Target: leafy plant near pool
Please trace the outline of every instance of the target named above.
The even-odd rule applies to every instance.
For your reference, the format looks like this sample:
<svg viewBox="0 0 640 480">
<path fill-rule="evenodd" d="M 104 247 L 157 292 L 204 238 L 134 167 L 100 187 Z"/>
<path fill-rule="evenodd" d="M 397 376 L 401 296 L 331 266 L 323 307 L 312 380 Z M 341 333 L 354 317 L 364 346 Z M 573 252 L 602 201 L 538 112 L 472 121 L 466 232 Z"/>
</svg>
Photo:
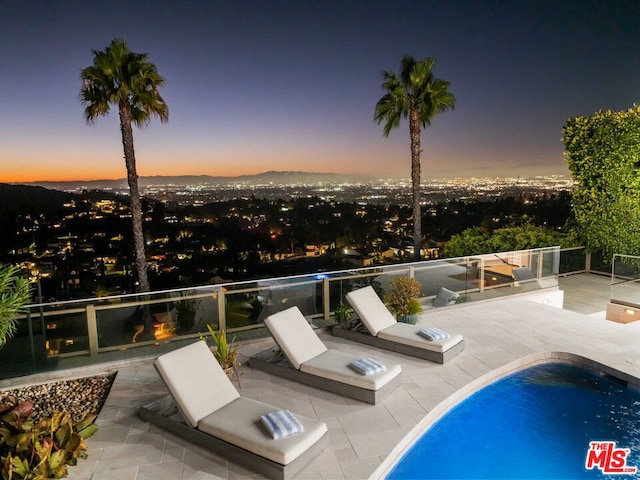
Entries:
<svg viewBox="0 0 640 480">
<path fill-rule="evenodd" d="M 35 421 L 32 416 L 33 404 L 29 399 L 18 403 L 14 397 L 0 405 L 0 466 L 3 480 L 36 480 L 62 478 L 68 475 L 67 465 L 76 465 L 78 458 L 85 458 L 87 448 L 85 440 L 96 432 L 98 428 L 94 423 L 96 415 L 89 415 L 74 425 L 68 412 L 56 412 L 50 417 Z"/>
<path fill-rule="evenodd" d="M 17 322 L 16 317 L 20 312 L 23 307 L 30 300 L 30 286 L 27 279 L 20 276 L 20 272 L 18 268 L 14 266 L 0 264 L 0 348 L 4 345 L 7 340 L 12 337 L 17 328 Z"/>
</svg>

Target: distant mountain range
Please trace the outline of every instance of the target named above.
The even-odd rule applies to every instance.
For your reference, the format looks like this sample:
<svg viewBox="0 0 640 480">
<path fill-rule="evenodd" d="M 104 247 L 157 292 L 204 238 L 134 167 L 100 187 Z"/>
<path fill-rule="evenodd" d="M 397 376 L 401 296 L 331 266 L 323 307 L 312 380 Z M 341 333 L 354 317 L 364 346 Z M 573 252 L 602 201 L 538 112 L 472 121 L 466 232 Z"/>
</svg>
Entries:
<svg viewBox="0 0 640 480">
<path fill-rule="evenodd" d="M 20 185 L 15 185 L 0 183 L 0 213 L 6 211 L 36 212 L 40 211 L 47 212 L 55 210 L 61 205 L 73 197 L 67 193 L 39 187 Z"/>
<path fill-rule="evenodd" d="M 269 171 L 259 174 L 228 177 L 203 175 L 195 176 L 186 175 L 182 176 L 140 176 L 138 182 L 140 187 L 146 187 L 156 185 L 219 185 L 219 186 L 240 184 L 245 185 L 263 185 L 271 183 L 279 185 L 322 184 L 336 184 L 366 182 L 374 181 L 374 177 L 369 177 L 362 175 L 357 175 L 326 173 L 318 173 L 295 171 Z M 128 187 L 126 178 L 111 180 L 69 181 L 40 181 L 27 183 L 23 185 L 38 186 L 58 190 L 75 190 L 83 188 L 90 189 L 116 189 Z"/>
<path fill-rule="evenodd" d="M 0 183 L 0 215 L 7 212 L 36 213 L 47 213 L 57 211 L 61 208 L 63 204 L 73 199 L 82 199 L 80 195 L 43 187 L 30 185 L 17 185 Z M 87 191 L 89 198 L 93 199 L 114 198 L 112 199 L 120 198 L 120 200 L 126 202 L 127 198 L 121 198 L 114 194 L 99 192 L 94 189 Z"/>
</svg>

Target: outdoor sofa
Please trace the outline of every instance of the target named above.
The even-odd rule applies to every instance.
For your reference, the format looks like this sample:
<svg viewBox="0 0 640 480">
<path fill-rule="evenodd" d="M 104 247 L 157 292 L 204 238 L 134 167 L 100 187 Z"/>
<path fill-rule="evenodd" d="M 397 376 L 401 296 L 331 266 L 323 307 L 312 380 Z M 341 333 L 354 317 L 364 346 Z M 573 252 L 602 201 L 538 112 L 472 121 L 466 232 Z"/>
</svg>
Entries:
<svg viewBox="0 0 640 480">
<path fill-rule="evenodd" d="M 424 325 L 415 325 L 397 322 L 375 291 L 370 285 L 363 288 L 349 292 L 346 296 L 346 300 L 352 307 L 366 329 L 352 329 L 337 325 L 332 330 L 333 335 L 377 347 L 443 364 L 465 349 L 462 335 L 448 332 L 448 338 L 439 340 L 430 341 L 419 334 L 420 330 L 424 329 Z"/>
<path fill-rule="evenodd" d="M 205 342 L 199 341 L 158 357 L 154 365 L 167 386 L 181 414 L 171 414 L 171 409 L 162 410 L 150 405 L 140 409 L 139 414 L 141 418 L 195 444 L 215 452 L 245 467 L 275 479 L 291 478 L 319 454 L 328 443 L 327 427 L 324 422 L 298 415 L 294 415 L 303 428 L 301 432 L 274 439 L 261 423 L 261 416 L 283 410 L 271 405 L 241 396 L 226 375 Z"/>
<path fill-rule="evenodd" d="M 348 365 L 363 358 L 351 354 L 329 349 L 316 334 L 298 308 L 295 306 L 267 317 L 264 322 L 275 341 L 277 346 L 252 356 L 249 360 L 250 367 L 328 391 L 353 398 L 371 404 L 375 404 L 395 389 L 399 384 L 401 369 L 400 364 L 386 364 L 383 371 L 367 375 L 359 373 Z"/>
</svg>

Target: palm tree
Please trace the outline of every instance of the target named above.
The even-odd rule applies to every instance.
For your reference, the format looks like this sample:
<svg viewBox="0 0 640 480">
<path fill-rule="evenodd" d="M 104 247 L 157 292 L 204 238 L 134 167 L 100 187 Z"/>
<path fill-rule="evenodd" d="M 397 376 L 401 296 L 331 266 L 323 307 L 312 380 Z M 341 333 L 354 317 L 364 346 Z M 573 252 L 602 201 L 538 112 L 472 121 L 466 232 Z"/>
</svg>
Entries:
<svg viewBox="0 0 640 480">
<path fill-rule="evenodd" d="M 384 137 L 388 136 L 392 128 L 398 127 L 401 119 L 409 117 L 409 126 L 411 146 L 411 169 L 414 234 L 414 253 L 416 261 L 420 259 L 422 233 L 421 228 L 420 185 L 421 166 L 420 159 L 421 149 L 420 140 L 421 126 L 426 127 L 431 124 L 431 120 L 435 114 L 454 108 L 455 98 L 449 90 L 450 83 L 434 77 L 432 70 L 436 60 L 432 57 L 418 63 L 412 56 L 406 55 L 402 59 L 399 77 L 393 72 L 383 71 L 383 88 L 387 93 L 376 103 L 374 118 L 378 124 L 385 122 L 384 129 Z"/>
<path fill-rule="evenodd" d="M 142 211 L 139 191 L 134 148 L 132 124 L 141 127 L 149 124 L 151 116 L 156 115 L 163 123 L 168 121 L 168 107 L 157 90 L 164 85 L 164 78 L 159 75 L 155 65 L 147 61 L 147 54 L 132 53 L 124 40 L 116 39 L 103 51 L 93 50 L 93 65 L 83 69 L 80 76 L 82 84 L 80 99 L 85 108 L 84 115 L 88 124 L 93 124 L 98 116 L 107 115 L 112 105 L 118 107 L 124 153 L 130 196 L 136 269 L 139 285 L 139 291 L 146 292 L 150 290 L 147 272 L 142 224 Z"/>
</svg>

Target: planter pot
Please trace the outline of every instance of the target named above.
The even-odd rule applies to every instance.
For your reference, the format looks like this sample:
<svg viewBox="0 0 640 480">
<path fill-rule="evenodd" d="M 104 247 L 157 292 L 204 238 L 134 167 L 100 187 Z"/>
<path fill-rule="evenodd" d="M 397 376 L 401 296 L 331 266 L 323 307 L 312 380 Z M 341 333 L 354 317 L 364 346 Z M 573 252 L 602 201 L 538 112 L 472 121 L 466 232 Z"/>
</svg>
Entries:
<svg viewBox="0 0 640 480">
<path fill-rule="evenodd" d="M 417 323 L 418 319 L 418 314 L 407 314 L 409 315 L 404 315 L 399 318 L 399 322 L 406 323 L 414 325 Z"/>
<path fill-rule="evenodd" d="M 236 381 L 238 384 L 238 388 L 241 388 L 240 382 L 239 375 L 235 367 L 228 367 L 223 369 L 227 377 L 232 381 Z"/>
</svg>

